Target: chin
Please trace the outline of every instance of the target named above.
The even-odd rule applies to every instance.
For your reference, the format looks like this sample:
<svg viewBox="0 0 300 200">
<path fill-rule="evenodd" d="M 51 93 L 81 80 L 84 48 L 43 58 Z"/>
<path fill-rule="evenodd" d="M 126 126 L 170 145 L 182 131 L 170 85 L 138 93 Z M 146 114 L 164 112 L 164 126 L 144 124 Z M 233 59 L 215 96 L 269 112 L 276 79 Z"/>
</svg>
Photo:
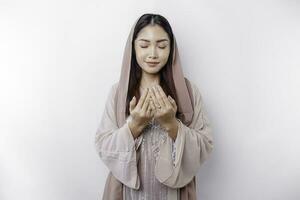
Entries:
<svg viewBox="0 0 300 200">
<path fill-rule="evenodd" d="M 147 72 L 145 73 L 152 74 L 156 74 L 160 72 L 160 68 L 159 70 L 155 69 L 147 69 L 143 71 Z"/>
<path fill-rule="evenodd" d="M 142 70 L 149 74 L 155 74 L 159 73 L 162 68 L 163 67 L 158 66 L 156 67 L 152 67 L 146 66 L 142 68 Z"/>
</svg>

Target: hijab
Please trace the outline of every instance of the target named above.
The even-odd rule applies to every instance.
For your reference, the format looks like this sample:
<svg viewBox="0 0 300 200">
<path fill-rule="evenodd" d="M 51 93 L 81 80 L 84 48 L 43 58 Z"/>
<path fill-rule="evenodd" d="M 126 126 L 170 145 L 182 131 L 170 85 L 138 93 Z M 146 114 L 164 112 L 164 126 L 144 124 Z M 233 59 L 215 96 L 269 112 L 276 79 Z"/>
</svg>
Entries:
<svg viewBox="0 0 300 200">
<path fill-rule="evenodd" d="M 185 125 L 189 125 L 191 123 L 193 115 L 193 101 L 189 81 L 184 77 L 182 69 L 178 50 L 176 41 L 175 36 L 173 36 L 174 40 L 173 41 L 173 49 L 172 71 L 173 79 L 177 96 L 177 107 L 179 114 L 178 116 Z M 116 104 L 115 109 L 117 120 L 117 124 L 119 128 L 123 126 L 126 121 L 126 101 L 127 97 L 130 74 L 132 54 L 132 43 L 134 30 L 138 20 L 136 20 L 131 29 L 126 43 L 123 55 L 122 67 L 118 85 L 115 97 Z M 104 189 L 103 200 L 123 200 L 123 188 L 122 183 L 115 178 L 110 171 L 108 175 Z M 192 181 L 188 184 L 180 189 L 180 200 L 196 200 L 196 182 L 194 177 Z"/>
<path fill-rule="evenodd" d="M 192 101 L 187 87 L 185 78 L 182 70 L 176 41 L 175 36 L 172 37 L 174 38 L 173 45 L 174 49 L 173 53 L 172 68 L 172 73 L 176 92 L 177 96 L 177 108 L 179 113 L 179 117 L 185 125 L 191 122 L 193 114 Z M 117 104 L 116 106 L 117 122 L 119 128 L 125 123 L 126 118 L 125 114 L 126 110 L 126 103 L 130 74 L 131 65 L 132 47 L 132 43 L 135 26 L 138 20 L 137 20 L 132 27 L 129 35 L 127 40 L 123 55 L 122 69 L 121 72 L 118 87 L 116 93 L 116 100 Z"/>
</svg>

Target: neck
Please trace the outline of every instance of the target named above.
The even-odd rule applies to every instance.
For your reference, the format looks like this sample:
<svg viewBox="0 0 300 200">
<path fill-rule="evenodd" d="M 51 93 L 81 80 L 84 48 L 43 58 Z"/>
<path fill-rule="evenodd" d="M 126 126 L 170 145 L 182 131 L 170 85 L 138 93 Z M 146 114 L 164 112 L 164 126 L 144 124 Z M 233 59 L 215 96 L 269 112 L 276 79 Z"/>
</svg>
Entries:
<svg viewBox="0 0 300 200">
<path fill-rule="evenodd" d="M 151 74 L 145 73 L 143 70 L 142 75 L 140 83 L 140 87 L 144 88 L 153 86 L 154 85 L 159 85 L 160 81 L 160 77 L 158 72 L 158 74 Z"/>
</svg>

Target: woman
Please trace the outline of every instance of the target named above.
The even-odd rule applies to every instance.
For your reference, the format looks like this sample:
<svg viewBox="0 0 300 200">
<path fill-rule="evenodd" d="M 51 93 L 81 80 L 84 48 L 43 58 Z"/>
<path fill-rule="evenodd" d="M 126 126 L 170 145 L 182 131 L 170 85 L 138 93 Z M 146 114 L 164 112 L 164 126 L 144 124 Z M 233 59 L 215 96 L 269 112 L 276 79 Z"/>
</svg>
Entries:
<svg viewBox="0 0 300 200">
<path fill-rule="evenodd" d="M 108 96 L 105 108 L 100 125 L 97 131 L 95 140 L 97 152 L 110 171 L 106 181 L 103 198 L 105 200 L 153 200 L 196 200 L 196 188 L 195 177 L 201 165 L 213 149 L 213 143 L 209 123 L 204 111 L 201 95 L 196 85 L 191 82 L 183 76 L 176 42 L 170 24 L 163 16 L 152 14 L 143 14 L 135 23 L 130 32 L 125 49 L 124 54 L 121 73 L 119 82 L 113 85 Z"/>
</svg>

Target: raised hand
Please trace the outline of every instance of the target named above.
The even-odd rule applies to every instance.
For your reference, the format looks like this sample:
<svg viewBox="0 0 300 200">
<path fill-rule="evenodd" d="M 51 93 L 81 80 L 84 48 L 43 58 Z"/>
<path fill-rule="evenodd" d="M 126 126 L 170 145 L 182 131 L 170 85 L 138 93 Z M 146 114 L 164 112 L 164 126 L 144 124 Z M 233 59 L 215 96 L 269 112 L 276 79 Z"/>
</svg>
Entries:
<svg viewBox="0 0 300 200">
<path fill-rule="evenodd" d="M 140 98 L 138 103 L 136 105 L 136 97 L 134 96 L 130 102 L 129 107 L 130 114 L 132 118 L 128 125 L 132 133 L 134 138 L 138 137 L 141 133 L 143 129 L 152 118 L 154 115 L 154 105 L 149 92 L 149 88 L 146 88 L 145 92 L 144 92 Z"/>
<path fill-rule="evenodd" d="M 153 99 L 155 108 L 154 117 L 160 124 L 163 127 L 167 130 L 170 136 L 174 139 L 176 139 L 178 127 L 178 123 L 176 119 L 177 106 L 175 100 L 170 96 L 167 97 L 160 85 L 156 85 L 151 88 L 150 92 Z"/>
</svg>

